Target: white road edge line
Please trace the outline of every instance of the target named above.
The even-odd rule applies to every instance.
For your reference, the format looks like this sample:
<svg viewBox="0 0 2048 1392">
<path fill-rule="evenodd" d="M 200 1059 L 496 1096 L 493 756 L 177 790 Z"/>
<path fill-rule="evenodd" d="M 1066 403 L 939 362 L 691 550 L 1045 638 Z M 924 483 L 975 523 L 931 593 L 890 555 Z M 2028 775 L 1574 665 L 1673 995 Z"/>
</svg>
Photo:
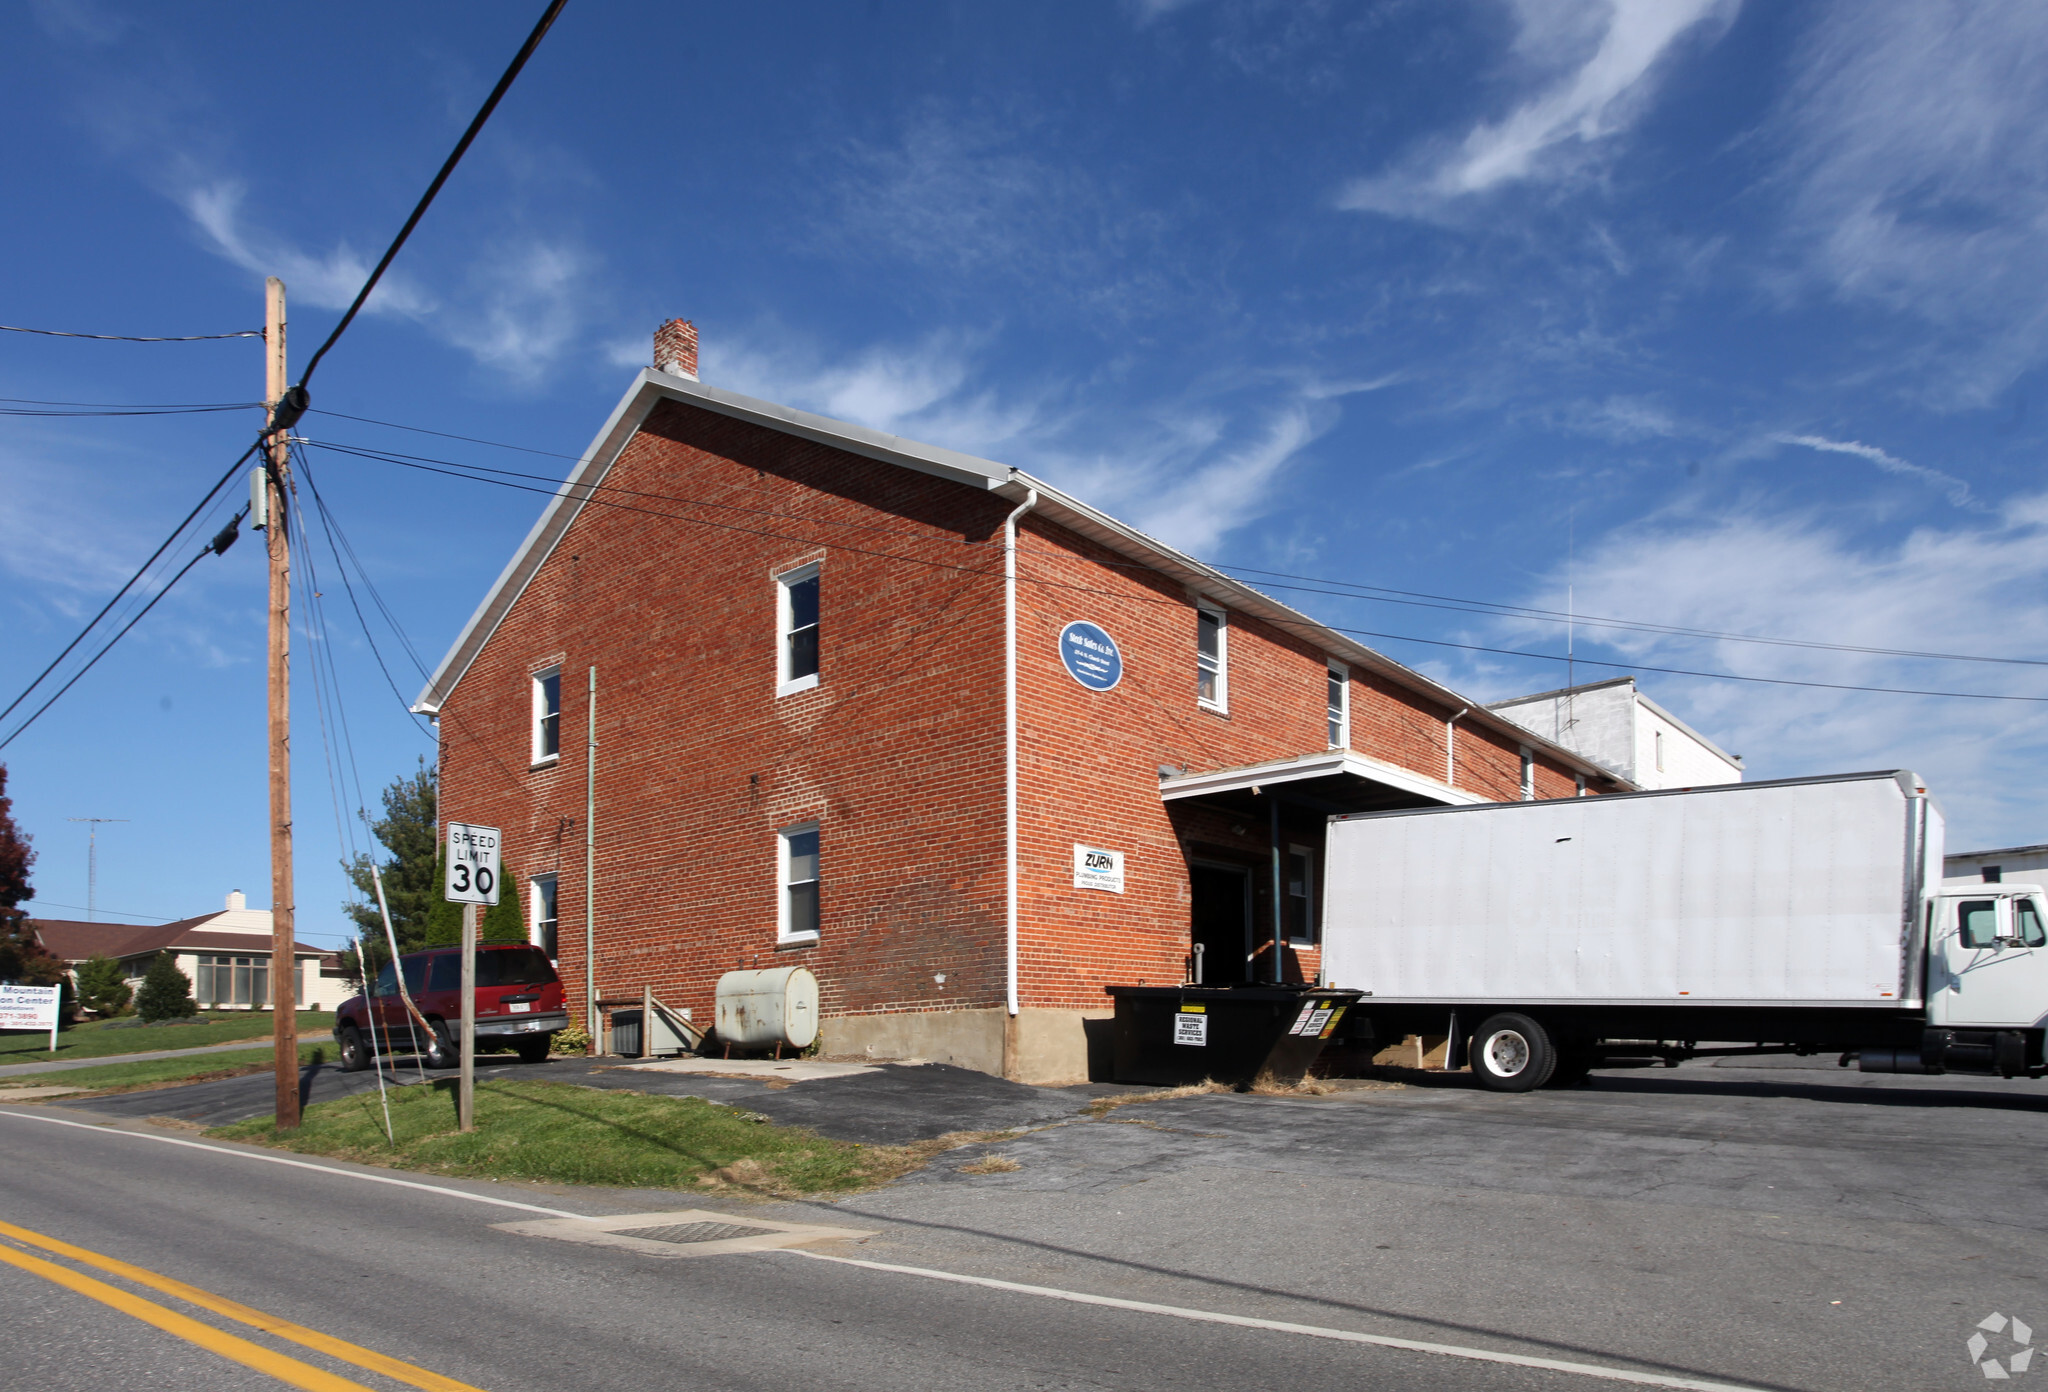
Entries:
<svg viewBox="0 0 2048 1392">
<path fill-rule="evenodd" d="M 1737 1384 L 1630 1371 L 1616 1368 L 1379 1335 L 1118 1298 L 929 1269 L 819 1253 L 798 1248 L 784 1248 L 778 1252 L 828 1262 L 1091 1305 L 1169 1316 L 1193 1321 L 1271 1331 L 1567 1373 L 1660 1388 L 1683 1389 L 1687 1392 L 1761 1392 L 1755 1388 Z"/>
<path fill-rule="evenodd" d="M 102 1135 L 120 1136 L 197 1149 L 238 1158 L 295 1167 L 358 1180 L 431 1192 L 479 1203 L 511 1208 L 560 1218 L 585 1219 L 591 1216 L 490 1196 L 475 1194 L 442 1186 L 383 1175 L 363 1173 L 287 1157 L 120 1129 L 102 1124 L 84 1123 L 1 1106 L 0 1115 L 89 1130 Z"/>
</svg>

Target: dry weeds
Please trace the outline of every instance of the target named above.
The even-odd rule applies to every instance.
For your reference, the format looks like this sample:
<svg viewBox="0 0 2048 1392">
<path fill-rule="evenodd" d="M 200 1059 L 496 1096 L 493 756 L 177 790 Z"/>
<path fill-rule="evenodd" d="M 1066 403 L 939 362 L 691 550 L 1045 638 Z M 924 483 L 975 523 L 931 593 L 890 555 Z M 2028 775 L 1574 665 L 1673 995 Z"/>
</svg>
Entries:
<svg viewBox="0 0 2048 1392">
<path fill-rule="evenodd" d="M 980 1159 L 959 1167 L 957 1172 L 962 1174 L 983 1175 L 1013 1172 L 1021 1169 L 1020 1163 L 1010 1157 L 998 1155 L 987 1155 Z"/>
<path fill-rule="evenodd" d="M 1091 1119 L 1101 1119 L 1111 1111 L 1127 1105 L 1175 1100 L 1200 1095 L 1231 1092 L 1232 1088 L 1228 1085 L 1206 1079 L 1199 1083 L 1145 1092 L 1115 1095 L 1095 1099 L 1088 1104 L 1086 1112 Z"/>
</svg>

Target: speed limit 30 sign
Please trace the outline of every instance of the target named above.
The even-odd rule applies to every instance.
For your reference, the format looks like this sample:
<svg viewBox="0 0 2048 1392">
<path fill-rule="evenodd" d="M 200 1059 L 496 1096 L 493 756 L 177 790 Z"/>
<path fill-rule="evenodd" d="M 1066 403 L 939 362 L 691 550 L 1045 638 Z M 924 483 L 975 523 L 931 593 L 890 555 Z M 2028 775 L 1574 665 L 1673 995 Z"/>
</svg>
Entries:
<svg viewBox="0 0 2048 1392">
<path fill-rule="evenodd" d="M 444 896 L 446 900 L 459 903 L 495 906 L 499 901 L 499 882 L 501 870 L 501 836 L 498 828 L 450 821 L 446 831 L 446 874 Z"/>
</svg>

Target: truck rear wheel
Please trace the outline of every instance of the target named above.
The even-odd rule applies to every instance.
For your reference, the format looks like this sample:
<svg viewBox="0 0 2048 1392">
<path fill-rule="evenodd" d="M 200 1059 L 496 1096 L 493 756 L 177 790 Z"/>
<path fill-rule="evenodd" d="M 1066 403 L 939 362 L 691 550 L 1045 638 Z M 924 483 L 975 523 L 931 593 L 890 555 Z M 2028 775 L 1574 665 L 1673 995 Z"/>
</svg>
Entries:
<svg viewBox="0 0 2048 1392">
<path fill-rule="evenodd" d="M 1473 1035 L 1471 1069 L 1484 1088 L 1502 1092 L 1524 1092 L 1540 1088 L 1548 1081 L 1557 1064 L 1557 1049 L 1548 1032 L 1537 1021 L 1516 1012 L 1505 1012 L 1488 1018 Z"/>
</svg>

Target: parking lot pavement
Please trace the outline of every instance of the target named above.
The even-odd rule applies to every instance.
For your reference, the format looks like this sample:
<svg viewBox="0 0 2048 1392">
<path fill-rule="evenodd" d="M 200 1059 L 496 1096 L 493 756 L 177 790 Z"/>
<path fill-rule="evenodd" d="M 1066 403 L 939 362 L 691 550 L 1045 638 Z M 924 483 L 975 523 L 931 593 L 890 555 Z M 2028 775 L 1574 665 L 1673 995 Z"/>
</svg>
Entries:
<svg viewBox="0 0 2048 1392">
<path fill-rule="evenodd" d="M 1600 1074 L 1588 1088 L 1499 1096 L 1446 1077 L 1429 1086 L 1365 1086 L 1310 1099 L 1211 1094 L 1117 1109 L 1102 1120 L 1052 1125 L 1010 1142 L 956 1152 L 888 1190 L 831 1206 L 887 1228 L 869 1248 L 880 1259 L 1196 1306 L 1218 1302 L 1301 1323 L 1361 1318 L 1397 1334 L 1563 1357 L 1625 1357 L 1638 1366 L 1780 1387 L 1862 1389 L 1982 1386 L 1964 1345 L 1978 1320 L 1998 1311 L 2048 1331 L 2048 1186 L 2039 1178 L 2048 1141 L 2048 1082 L 1844 1074 L 1827 1059 L 1821 1069 L 1741 1069 L 1701 1060 L 1678 1069 Z M 1010 1172 L 965 1174 L 960 1167 L 994 1152 L 1018 1166 Z"/>
</svg>

